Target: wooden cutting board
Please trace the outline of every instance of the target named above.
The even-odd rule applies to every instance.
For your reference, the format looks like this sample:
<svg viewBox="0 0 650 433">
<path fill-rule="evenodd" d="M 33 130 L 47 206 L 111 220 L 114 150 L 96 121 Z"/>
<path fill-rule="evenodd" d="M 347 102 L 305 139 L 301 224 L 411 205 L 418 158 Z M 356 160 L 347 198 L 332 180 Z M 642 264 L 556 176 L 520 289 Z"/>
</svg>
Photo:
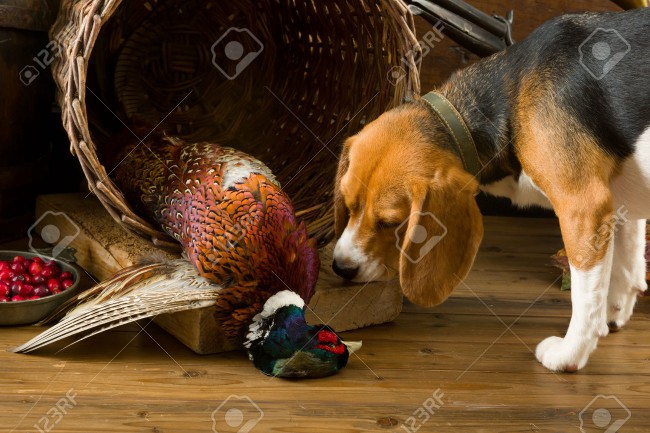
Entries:
<svg viewBox="0 0 650 433">
<path fill-rule="evenodd" d="M 38 197 L 36 207 L 36 225 L 29 235 L 38 237 L 44 228 L 48 226 L 50 238 L 58 232 L 56 245 L 73 247 L 76 251 L 76 262 L 98 280 L 105 279 L 124 267 L 132 265 L 142 258 L 157 255 L 166 258 L 174 258 L 178 256 L 158 249 L 146 240 L 129 233 L 114 221 L 93 195 L 86 197 L 82 194 L 58 194 Z M 326 323 L 339 332 L 389 322 L 398 316 L 402 308 L 402 293 L 398 282 L 376 282 L 365 284 L 346 283 L 331 270 L 333 244 L 320 249 L 321 267 L 317 288 L 308 308 L 307 319 L 310 323 Z M 208 354 L 240 349 L 224 340 L 219 325 L 214 318 L 213 306 L 204 309 L 157 316 L 153 321 L 198 354 Z"/>
</svg>

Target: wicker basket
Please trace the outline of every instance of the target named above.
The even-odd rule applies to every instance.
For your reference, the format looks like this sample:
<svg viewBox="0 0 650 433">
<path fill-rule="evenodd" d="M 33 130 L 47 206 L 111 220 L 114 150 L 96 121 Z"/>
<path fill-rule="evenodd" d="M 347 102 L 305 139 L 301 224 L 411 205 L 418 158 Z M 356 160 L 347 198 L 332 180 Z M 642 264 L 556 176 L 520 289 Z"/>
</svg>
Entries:
<svg viewBox="0 0 650 433">
<path fill-rule="evenodd" d="M 64 125 L 71 142 L 71 150 L 79 159 L 89 185 L 111 215 L 127 229 L 152 240 L 159 247 L 177 248 L 177 244 L 167 235 L 136 214 L 111 179 L 111 157 L 120 149 L 113 137 L 135 118 L 190 140 L 209 140 L 248 152 L 263 161 L 274 171 L 314 236 L 322 243 L 332 238 L 332 185 L 341 140 L 394 104 L 419 90 L 417 59 L 421 50 L 414 36 L 413 19 L 402 0 L 309 0 L 303 1 L 281 0 L 184 0 L 62 0 L 60 16 L 52 29 L 52 37 L 64 47 L 53 66 Z"/>
</svg>

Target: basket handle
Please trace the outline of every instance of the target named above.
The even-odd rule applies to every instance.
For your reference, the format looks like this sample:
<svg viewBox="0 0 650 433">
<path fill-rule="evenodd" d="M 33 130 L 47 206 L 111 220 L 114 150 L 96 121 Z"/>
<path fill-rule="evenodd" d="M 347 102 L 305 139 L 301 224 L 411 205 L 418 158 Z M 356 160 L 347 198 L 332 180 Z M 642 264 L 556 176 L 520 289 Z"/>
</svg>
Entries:
<svg viewBox="0 0 650 433">
<path fill-rule="evenodd" d="M 514 43 L 512 36 L 512 25 L 514 14 L 512 10 L 508 12 L 505 18 L 497 15 L 490 16 L 461 0 L 407 0 L 409 9 L 413 15 L 420 15 L 432 24 L 442 21 L 445 25 L 443 32 L 467 49 L 480 56 L 487 56 L 504 49 Z"/>
</svg>

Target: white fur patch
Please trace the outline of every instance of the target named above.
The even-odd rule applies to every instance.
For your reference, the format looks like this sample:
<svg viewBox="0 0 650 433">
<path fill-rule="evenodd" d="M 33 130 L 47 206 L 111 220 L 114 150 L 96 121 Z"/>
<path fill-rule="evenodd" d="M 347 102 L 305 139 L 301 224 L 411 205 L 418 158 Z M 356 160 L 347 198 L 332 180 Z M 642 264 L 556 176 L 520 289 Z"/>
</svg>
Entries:
<svg viewBox="0 0 650 433">
<path fill-rule="evenodd" d="M 393 275 L 388 272 L 385 266 L 383 266 L 379 260 L 368 260 L 364 265 L 359 267 L 359 270 L 356 276 L 352 281 L 357 282 L 369 282 L 374 281 L 389 280 Z"/>
<path fill-rule="evenodd" d="M 359 218 L 359 221 L 356 225 L 352 227 L 348 225 L 337 242 L 334 249 L 333 255 L 334 259 L 342 266 L 352 268 L 357 267 L 361 267 L 367 263 L 368 258 L 357 245 L 356 234 L 361 221 Z"/>
<path fill-rule="evenodd" d="M 496 196 L 509 198 L 513 204 L 519 207 L 528 207 L 532 205 L 536 205 L 545 208 L 551 209 L 552 205 L 544 193 L 523 170 L 516 181 L 512 175 L 505 178 L 487 185 L 482 185 L 480 189 L 489 194 Z"/>
<path fill-rule="evenodd" d="M 357 274 L 352 281 L 357 282 L 361 282 L 376 281 L 384 279 L 388 279 L 392 276 L 386 272 L 386 269 L 378 259 L 372 259 L 365 254 L 358 245 L 356 235 L 361 221 L 359 218 L 359 222 L 354 226 L 348 225 L 334 247 L 333 258 L 340 266 L 348 268 L 358 268 Z"/>
<path fill-rule="evenodd" d="M 623 327 L 631 317 L 638 295 L 646 291 L 647 285 L 645 278 L 646 271 L 645 254 L 645 220 L 629 220 L 621 223 L 614 235 L 614 257 L 608 295 L 607 323 L 615 323 L 617 328 Z"/>
<path fill-rule="evenodd" d="M 648 127 L 635 143 L 635 153 L 622 164 L 622 168 L 619 175 L 612 180 L 611 187 L 613 198 L 614 209 L 624 206 L 630 219 L 650 219 L 650 127 Z"/>
<path fill-rule="evenodd" d="M 569 326 L 564 338 L 558 337 L 549 337 L 541 342 L 536 349 L 536 357 L 545 367 L 553 371 L 577 370 L 585 366 L 590 355 L 597 346 L 598 338 L 608 334 L 606 309 L 608 288 L 610 279 L 613 255 L 613 242 L 611 242 L 602 262 L 588 270 L 581 270 L 570 264 L 572 286 L 571 290 L 572 314 Z"/>
</svg>

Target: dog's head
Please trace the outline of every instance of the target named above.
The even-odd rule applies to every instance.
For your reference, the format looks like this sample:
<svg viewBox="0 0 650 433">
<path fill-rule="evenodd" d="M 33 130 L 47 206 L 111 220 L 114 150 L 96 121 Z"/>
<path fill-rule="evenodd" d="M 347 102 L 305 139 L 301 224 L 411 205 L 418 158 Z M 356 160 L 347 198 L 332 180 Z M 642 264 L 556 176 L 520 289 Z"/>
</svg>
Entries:
<svg viewBox="0 0 650 433">
<path fill-rule="evenodd" d="M 333 268 L 340 276 L 355 281 L 389 280 L 399 275 L 402 290 L 410 300 L 425 307 L 442 303 L 469 272 L 482 237 L 482 219 L 474 197 L 478 187 L 477 181 L 463 169 L 460 159 L 452 151 L 451 137 L 423 103 L 409 103 L 386 112 L 345 142 L 339 162 L 335 188 L 335 230 L 338 240 L 335 246 Z"/>
</svg>

